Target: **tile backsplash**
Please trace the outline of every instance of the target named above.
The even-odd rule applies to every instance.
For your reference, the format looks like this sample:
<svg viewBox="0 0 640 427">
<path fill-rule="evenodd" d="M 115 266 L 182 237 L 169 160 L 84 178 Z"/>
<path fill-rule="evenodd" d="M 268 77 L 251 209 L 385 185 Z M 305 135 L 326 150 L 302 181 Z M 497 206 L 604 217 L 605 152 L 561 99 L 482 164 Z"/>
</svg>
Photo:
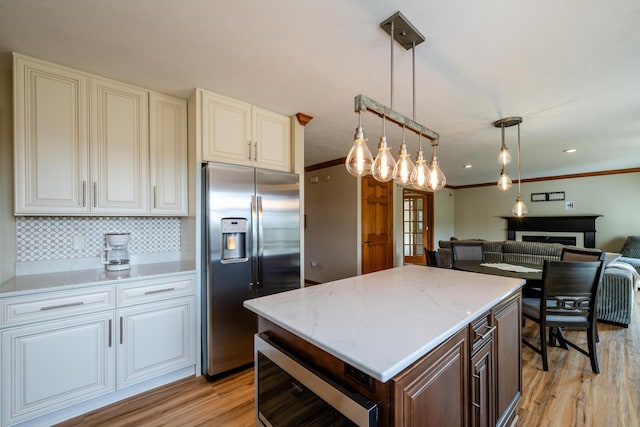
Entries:
<svg viewBox="0 0 640 427">
<path fill-rule="evenodd" d="M 180 252 L 180 219 L 171 217 L 16 217 L 16 261 L 22 262 L 96 257 L 100 255 L 105 245 L 104 234 L 108 232 L 131 232 L 129 250 L 132 255 L 171 252 Z M 79 241 L 84 243 L 84 249 L 74 249 L 74 236 Z"/>
</svg>

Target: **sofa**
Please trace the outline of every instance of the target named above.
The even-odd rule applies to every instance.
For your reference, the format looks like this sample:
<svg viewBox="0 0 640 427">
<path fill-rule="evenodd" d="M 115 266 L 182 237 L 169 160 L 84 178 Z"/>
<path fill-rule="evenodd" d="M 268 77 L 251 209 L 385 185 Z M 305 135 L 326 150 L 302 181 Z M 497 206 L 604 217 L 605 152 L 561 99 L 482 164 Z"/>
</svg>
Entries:
<svg viewBox="0 0 640 427">
<path fill-rule="evenodd" d="M 632 319 L 634 291 L 640 282 L 640 258 L 636 258 L 637 264 L 624 263 L 625 256 L 608 264 L 605 268 L 596 301 L 596 316 L 599 321 L 627 327 Z M 563 245 L 556 243 L 548 243 L 513 241 L 509 240 L 505 241 L 465 240 L 463 241 L 482 241 L 483 255 L 485 262 L 510 262 L 534 264 L 542 267 L 544 260 L 560 260 Z M 438 251 L 440 267 L 451 268 L 452 257 L 451 252 L 451 240 L 440 240 Z"/>
</svg>

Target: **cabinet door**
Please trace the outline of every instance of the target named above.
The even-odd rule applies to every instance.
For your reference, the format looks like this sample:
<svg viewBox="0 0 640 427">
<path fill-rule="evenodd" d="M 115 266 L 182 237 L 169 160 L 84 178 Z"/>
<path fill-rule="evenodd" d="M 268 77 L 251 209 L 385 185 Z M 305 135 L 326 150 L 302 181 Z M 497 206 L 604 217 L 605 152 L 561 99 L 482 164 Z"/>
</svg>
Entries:
<svg viewBox="0 0 640 427">
<path fill-rule="evenodd" d="M 471 426 L 480 427 L 490 427 L 494 425 L 494 415 L 493 408 L 495 404 L 494 389 L 494 379 L 493 354 L 492 350 L 493 344 L 490 340 L 471 358 L 471 388 L 470 392 L 471 404 L 470 410 Z"/>
<path fill-rule="evenodd" d="M 468 348 L 467 329 L 465 328 L 439 346 L 394 379 L 394 395 L 395 421 L 394 426 L 432 426 L 436 427 L 447 426 L 467 426 L 467 412 Z"/>
<path fill-rule="evenodd" d="M 254 106 L 252 112 L 253 135 L 252 139 L 254 144 L 253 160 L 256 166 L 269 169 L 286 171 L 290 171 L 291 157 L 290 141 L 291 125 L 289 117 L 274 113 L 264 109 Z"/>
<path fill-rule="evenodd" d="M 195 363 L 195 297 L 191 296 L 159 303 L 145 304 L 118 310 L 119 331 L 118 336 L 118 388 L 122 388 Z"/>
<path fill-rule="evenodd" d="M 151 215 L 186 215 L 188 211 L 187 198 L 188 192 L 187 169 L 187 106 L 184 100 L 150 92 L 149 98 L 150 110 L 149 137 L 150 147 Z"/>
<path fill-rule="evenodd" d="M 114 350 L 112 336 L 113 311 L 91 315 L 78 317 L 71 319 L 9 329 L 2 332 L 2 415 L 3 425 L 22 421 L 114 391 Z"/>
<path fill-rule="evenodd" d="M 90 83 L 91 114 L 91 174 L 92 212 L 101 215 L 131 215 L 148 214 L 148 99 L 146 91 L 116 82 L 106 80 L 92 79 Z"/>
<path fill-rule="evenodd" d="M 251 146 L 251 105 L 213 93 L 202 91 L 202 156 L 204 161 L 212 161 L 243 165 L 252 165 Z"/>
<path fill-rule="evenodd" d="M 15 214 L 86 214 L 89 208 L 87 198 L 88 172 L 87 77 L 78 72 L 14 54 L 14 120 L 15 180 Z"/>
<path fill-rule="evenodd" d="M 522 395 L 521 360 L 521 318 L 520 291 L 507 300 L 499 304 L 493 309 L 494 317 L 494 324 L 497 328 L 494 332 L 494 345 L 497 395 L 496 400 L 496 414 L 498 426 L 510 425 L 515 416 L 515 412 Z"/>
</svg>

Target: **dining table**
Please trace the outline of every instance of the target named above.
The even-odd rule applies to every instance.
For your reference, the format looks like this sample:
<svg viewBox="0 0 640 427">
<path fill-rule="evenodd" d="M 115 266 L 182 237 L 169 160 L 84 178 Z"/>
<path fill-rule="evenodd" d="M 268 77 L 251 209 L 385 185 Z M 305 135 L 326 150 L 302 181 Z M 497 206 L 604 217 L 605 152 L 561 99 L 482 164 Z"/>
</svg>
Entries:
<svg viewBox="0 0 640 427">
<path fill-rule="evenodd" d="M 518 263 L 513 262 L 507 263 L 495 263 L 479 261 L 467 261 L 457 261 L 452 264 L 452 268 L 456 270 L 494 275 L 506 277 L 519 278 L 525 279 L 528 285 L 535 284 L 539 284 L 542 280 L 542 276 L 543 270 L 542 266 L 536 264 Z"/>
</svg>

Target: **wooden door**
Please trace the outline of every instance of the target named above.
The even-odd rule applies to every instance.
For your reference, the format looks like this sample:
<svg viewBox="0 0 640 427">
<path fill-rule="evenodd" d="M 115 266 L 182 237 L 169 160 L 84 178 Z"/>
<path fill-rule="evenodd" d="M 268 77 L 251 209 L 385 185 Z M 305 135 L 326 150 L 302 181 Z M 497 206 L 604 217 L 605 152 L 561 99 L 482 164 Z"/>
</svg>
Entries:
<svg viewBox="0 0 640 427">
<path fill-rule="evenodd" d="M 382 183 L 369 176 L 362 178 L 362 274 L 387 269 L 393 267 L 393 182 Z"/>
<path fill-rule="evenodd" d="M 414 263 L 425 264 L 426 261 L 424 251 L 425 247 L 430 250 L 434 250 L 433 223 L 433 206 L 434 194 L 428 192 L 409 189 L 403 189 L 403 249 L 404 263 L 409 264 Z"/>
</svg>

